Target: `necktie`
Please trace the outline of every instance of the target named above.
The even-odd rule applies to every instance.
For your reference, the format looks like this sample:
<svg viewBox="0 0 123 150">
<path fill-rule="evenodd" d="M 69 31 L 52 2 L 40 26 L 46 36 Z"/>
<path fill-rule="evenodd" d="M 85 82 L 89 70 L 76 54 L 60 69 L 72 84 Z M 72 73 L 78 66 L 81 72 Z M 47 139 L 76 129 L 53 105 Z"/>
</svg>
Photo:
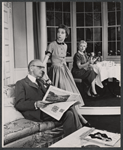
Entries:
<svg viewBox="0 0 123 150">
<path fill-rule="evenodd" d="M 47 90 L 44 86 L 41 80 L 40 79 L 36 79 L 36 81 L 40 89 L 45 93 L 46 93 L 46 89 Z"/>
<path fill-rule="evenodd" d="M 39 87 L 40 87 L 41 84 L 40 83 L 39 79 L 36 79 L 36 81 Z"/>
</svg>

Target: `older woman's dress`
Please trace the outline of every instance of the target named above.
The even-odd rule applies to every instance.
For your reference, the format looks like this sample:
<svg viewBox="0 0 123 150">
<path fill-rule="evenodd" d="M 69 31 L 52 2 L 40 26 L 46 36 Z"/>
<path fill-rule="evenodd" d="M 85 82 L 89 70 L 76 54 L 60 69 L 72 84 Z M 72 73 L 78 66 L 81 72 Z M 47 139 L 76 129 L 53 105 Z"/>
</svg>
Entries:
<svg viewBox="0 0 123 150">
<path fill-rule="evenodd" d="M 83 54 L 80 53 L 78 52 L 74 55 L 73 64 L 72 73 L 75 78 L 80 78 L 86 80 L 90 85 L 92 82 L 96 77 L 96 75 L 97 75 L 91 67 L 88 67 L 79 69 L 77 65 L 77 62 L 81 62 L 79 63 L 84 64 L 88 62 L 88 58 L 86 54 L 81 55 Z"/>
<path fill-rule="evenodd" d="M 55 40 L 54 42 L 50 43 L 48 47 L 47 52 L 51 53 L 51 62 L 52 64 L 49 72 L 48 73 L 49 77 L 53 83 L 54 85 L 55 86 L 62 89 L 73 92 L 74 93 L 79 93 L 79 92 L 78 88 L 77 88 L 72 75 L 70 70 L 69 69 L 66 64 L 66 60 L 65 60 L 66 58 L 67 46 L 64 42 L 63 44 L 58 44 Z M 82 98 L 80 93 L 80 97 L 79 101 L 81 102 L 81 106 L 84 105 L 83 99 Z"/>
</svg>

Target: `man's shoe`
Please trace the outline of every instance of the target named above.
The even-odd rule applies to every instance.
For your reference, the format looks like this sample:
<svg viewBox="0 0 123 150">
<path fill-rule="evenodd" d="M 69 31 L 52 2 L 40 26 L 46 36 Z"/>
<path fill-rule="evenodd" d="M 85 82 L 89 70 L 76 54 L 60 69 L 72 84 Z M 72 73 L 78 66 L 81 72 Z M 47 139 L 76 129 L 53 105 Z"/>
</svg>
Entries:
<svg viewBox="0 0 123 150">
<path fill-rule="evenodd" d="M 88 121 L 86 124 L 83 125 L 87 127 L 92 127 L 90 123 Z"/>
</svg>

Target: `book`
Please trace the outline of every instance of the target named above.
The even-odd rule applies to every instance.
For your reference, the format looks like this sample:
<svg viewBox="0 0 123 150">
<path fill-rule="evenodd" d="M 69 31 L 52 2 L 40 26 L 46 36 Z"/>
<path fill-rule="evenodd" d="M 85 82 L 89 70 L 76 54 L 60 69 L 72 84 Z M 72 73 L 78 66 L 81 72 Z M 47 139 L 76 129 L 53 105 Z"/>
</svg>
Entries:
<svg viewBox="0 0 123 150">
<path fill-rule="evenodd" d="M 114 146 L 119 139 L 120 141 L 121 136 L 120 138 L 121 135 L 117 133 L 114 133 L 103 130 L 95 129 L 96 128 L 92 128 L 88 130 L 83 136 L 83 133 L 80 137 L 80 139 L 83 139 L 88 141 L 86 145 L 82 145 L 84 146 L 91 145 L 95 145 L 99 146 L 103 145 L 102 147 L 110 146 Z"/>
<path fill-rule="evenodd" d="M 44 112 L 57 120 L 60 120 L 64 113 L 73 105 L 75 105 L 80 104 L 79 99 L 80 94 L 76 93 L 74 93 L 67 91 L 61 89 L 51 85 L 50 86 L 45 95 L 42 101 L 42 102 L 46 104 L 46 107 L 42 108 L 39 109 Z"/>
</svg>

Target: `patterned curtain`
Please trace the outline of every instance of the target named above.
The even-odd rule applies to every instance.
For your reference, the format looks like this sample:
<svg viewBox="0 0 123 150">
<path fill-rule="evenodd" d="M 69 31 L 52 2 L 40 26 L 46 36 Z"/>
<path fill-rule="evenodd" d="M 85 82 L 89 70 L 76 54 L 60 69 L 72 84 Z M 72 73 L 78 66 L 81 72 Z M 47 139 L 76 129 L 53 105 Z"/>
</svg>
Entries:
<svg viewBox="0 0 123 150">
<path fill-rule="evenodd" d="M 40 46 L 39 42 L 41 41 L 40 30 L 40 6 L 39 2 L 33 2 L 33 25 L 34 39 L 34 55 L 35 59 L 40 59 Z"/>
</svg>

